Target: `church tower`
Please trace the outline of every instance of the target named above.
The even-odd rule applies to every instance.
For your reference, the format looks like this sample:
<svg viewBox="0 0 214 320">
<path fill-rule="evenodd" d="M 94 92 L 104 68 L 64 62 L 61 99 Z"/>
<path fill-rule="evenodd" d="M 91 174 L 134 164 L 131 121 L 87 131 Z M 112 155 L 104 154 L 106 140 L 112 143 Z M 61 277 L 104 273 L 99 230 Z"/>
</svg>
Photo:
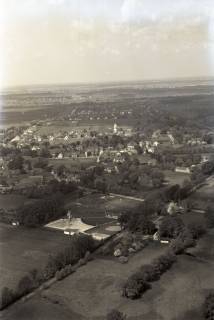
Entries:
<svg viewBox="0 0 214 320">
<path fill-rule="evenodd" d="M 117 129 L 118 131 L 117 126 L 117 124 L 115 122 L 113 130 L 114 134 L 117 134 Z"/>
</svg>

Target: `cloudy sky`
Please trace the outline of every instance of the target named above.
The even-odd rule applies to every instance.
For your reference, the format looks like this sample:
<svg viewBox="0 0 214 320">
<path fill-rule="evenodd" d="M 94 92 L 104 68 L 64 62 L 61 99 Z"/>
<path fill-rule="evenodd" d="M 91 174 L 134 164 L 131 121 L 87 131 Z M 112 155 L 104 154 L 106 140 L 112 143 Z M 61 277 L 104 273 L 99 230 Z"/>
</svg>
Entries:
<svg viewBox="0 0 214 320">
<path fill-rule="evenodd" d="M 214 5 L 213 0 L 0 0 L 0 85 L 6 86 L 15 85 L 51 83 L 90 82 L 128 80 L 162 79 L 182 77 L 203 77 L 214 76 Z"/>
</svg>

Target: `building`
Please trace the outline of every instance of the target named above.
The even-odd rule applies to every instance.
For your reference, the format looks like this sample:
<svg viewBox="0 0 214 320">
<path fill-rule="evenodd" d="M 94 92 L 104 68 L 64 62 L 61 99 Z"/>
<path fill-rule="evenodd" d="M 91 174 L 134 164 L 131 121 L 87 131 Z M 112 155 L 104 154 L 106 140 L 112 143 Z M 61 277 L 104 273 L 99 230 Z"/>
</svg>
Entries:
<svg viewBox="0 0 214 320">
<path fill-rule="evenodd" d="M 16 136 L 10 141 L 13 142 L 19 142 L 21 140 L 20 136 L 16 135 L 18 136 Z"/>
<path fill-rule="evenodd" d="M 113 129 L 113 133 L 116 134 L 117 134 L 118 130 L 117 125 L 115 122 Z"/>
<path fill-rule="evenodd" d="M 63 154 L 61 153 L 59 153 L 57 157 L 57 159 L 63 159 Z"/>
<path fill-rule="evenodd" d="M 191 173 L 191 169 L 188 167 L 176 167 L 175 170 L 175 172 L 184 173 L 190 174 Z"/>
</svg>

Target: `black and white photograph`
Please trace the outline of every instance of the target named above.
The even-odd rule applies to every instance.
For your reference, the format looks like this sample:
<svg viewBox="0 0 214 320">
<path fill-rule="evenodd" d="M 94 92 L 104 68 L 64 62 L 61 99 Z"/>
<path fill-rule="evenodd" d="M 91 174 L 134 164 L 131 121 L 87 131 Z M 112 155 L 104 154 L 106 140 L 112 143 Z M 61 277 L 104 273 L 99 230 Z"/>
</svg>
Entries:
<svg viewBox="0 0 214 320">
<path fill-rule="evenodd" d="M 214 0 L 0 0 L 0 319 L 5 320 L 214 320 Z"/>
</svg>

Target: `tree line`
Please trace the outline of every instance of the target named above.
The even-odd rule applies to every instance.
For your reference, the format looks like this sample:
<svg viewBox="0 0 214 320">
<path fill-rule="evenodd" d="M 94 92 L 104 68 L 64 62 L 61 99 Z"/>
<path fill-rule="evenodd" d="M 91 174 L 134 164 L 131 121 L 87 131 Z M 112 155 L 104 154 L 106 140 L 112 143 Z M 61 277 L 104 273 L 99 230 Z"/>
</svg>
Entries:
<svg viewBox="0 0 214 320">
<path fill-rule="evenodd" d="M 194 246 L 195 242 L 192 235 L 187 228 L 183 228 L 176 238 L 170 244 L 169 248 L 166 253 L 161 255 L 157 258 L 153 260 L 151 264 L 144 265 L 135 273 L 130 276 L 124 284 L 122 291 L 122 296 L 126 297 L 130 299 L 137 299 L 141 297 L 144 292 L 151 288 L 151 282 L 159 280 L 161 275 L 171 268 L 171 267 L 176 261 L 176 255 L 183 253 L 186 248 Z"/>
<path fill-rule="evenodd" d="M 45 266 L 42 270 L 33 269 L 29 273 L 22 277 L 18 283 L 17 287 L 13 290 L 7 287 L 4 287 L 1 292 L 0 309 L 2 309 L 6 307 L 21 297 L 29 293 L 40 286 L 44 282 L 55 276 L 56 276 L 59 281 L 59 273 L 63 271 L 65 276 L 71 273 L 76 269 L 72 269 L 72 266 L 76 264 L 79 260 L 77 267 L 81 265 L 86 262 L 89 258 L 89 254 L 95 250 L 98 245 L 96 241 L 91 237 L 86 235 L 74 235 L 71 239 L 69 244 L 65 247 L 59 252 L 55 254 L 49 255 L 48 260 Z"/>
<path fill-rule="evenodd" d="M 63 201 L 61 197 L 61 194 L 57 193 L 53 196 L 44 198 L 44 199 L 35 200 L 34 202 L 25 204 L 17 210 L 17 219 L 21 225 L 27 226 L 30 227 L 37 227 L 42 225 L 50 221 L 58 218 L 64 215 L 65 215 L 65 211 L 63 207 Z"/>
</svg>

